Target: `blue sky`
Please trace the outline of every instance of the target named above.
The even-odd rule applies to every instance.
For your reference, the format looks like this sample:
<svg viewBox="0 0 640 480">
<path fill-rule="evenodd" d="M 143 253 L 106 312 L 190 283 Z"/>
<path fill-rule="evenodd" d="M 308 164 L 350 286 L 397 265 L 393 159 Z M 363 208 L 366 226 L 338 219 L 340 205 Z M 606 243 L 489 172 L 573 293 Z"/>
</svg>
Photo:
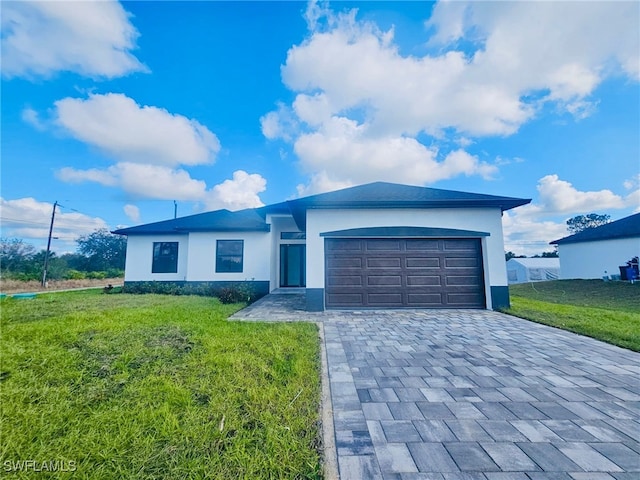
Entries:
<svg viewBox="0 0 640 480">
<path fill-rule="evenodd" d="M 615 220 L 640 210 L 640 2 L 585 2 L 113 2 L 87 2 L 2 2 L 1 213 L 2 237 L 18 237 L 43 248 L 54 201 L 59 201 L 52 247 L 59 252 L 75 250 L 74 239 L 98 228 L 116 228 L 172 218 L 176 200 L 180 216 L 221 208 L 236 210 L 378 180 L 533 199 L 531 204 L 504 214 L 505 249 L 528 255 L 551 250 L 548 242 L 566 235 L 566 219 L 582 213 L 607 213 Z"/>
</svg>

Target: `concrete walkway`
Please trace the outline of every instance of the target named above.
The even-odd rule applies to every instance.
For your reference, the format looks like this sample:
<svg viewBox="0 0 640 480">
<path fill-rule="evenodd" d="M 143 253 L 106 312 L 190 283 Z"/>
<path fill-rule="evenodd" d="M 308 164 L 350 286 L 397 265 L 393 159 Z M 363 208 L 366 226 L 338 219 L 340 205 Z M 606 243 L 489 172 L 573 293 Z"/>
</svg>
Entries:
<svg viewBox="0 0 640 480">
<path fill-rule="evenodd" d="M 323 407 L 333 412 L 334 436 L 340 479 L 464 480 L 471 479 L 637 480 L 640 476 L 640 355 L 598 341 L 495 312 L 479 310 L 424 310 L 304 312 L 302 295 L 270 295 L 233 317 L 246 320 L 315 321 L 323 326 L 331 404 Z"/>
</svg>

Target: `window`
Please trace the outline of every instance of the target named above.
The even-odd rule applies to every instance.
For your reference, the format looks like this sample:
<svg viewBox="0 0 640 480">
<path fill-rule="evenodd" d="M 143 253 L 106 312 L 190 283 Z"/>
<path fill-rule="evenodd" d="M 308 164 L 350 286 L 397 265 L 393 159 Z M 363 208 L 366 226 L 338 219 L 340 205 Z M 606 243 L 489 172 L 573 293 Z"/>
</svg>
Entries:
<svg viewBox="0 0 640 480">
<path fill-rule="evenodd" d="M 153 242 L 153 254 L 152 273 L 177 273 L 178 255 L 178 242 Z"/>
<path fill-rule="evenodd" d="M 306 232 L 281 232 L 280 238 L 284 240 L 302 240 L 306 239 Z"/>
<path fill-rule="evenodd" d="M 216 272 L 218 273 L 243 272 L 243 240 L 217 240 L 216 267 Z"/>
</svg>

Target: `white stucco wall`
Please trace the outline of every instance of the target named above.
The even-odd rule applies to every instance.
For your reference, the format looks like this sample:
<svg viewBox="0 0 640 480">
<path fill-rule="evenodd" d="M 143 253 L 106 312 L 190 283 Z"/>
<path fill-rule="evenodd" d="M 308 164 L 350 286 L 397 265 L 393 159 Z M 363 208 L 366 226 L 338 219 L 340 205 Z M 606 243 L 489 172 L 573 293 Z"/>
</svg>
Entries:
<svg viewBox="0 0 640 480">
<path fill-rule="evenodd" d="M 125 276 L 125 281 L 240 281 L 247 280 L 270 281 L 270 251 L 271 240 L 268 232 L 228 232 L 214 233 L 207 232 L 181 235 L 152 235 L 146 236 L 132 235 L 128 237 Z M 243 272 L 234 273 L 215 273 L 216 247 L 216 240 L 244 240 Z M 153 242 L 175 242 L 179 242 L 178 251 L 178 273 L 152 273 L 153 249 Z"/>
<path fill-rule="evenodd" d="M 247 280 L 270 281 L 270 232 L 191 232 L 189 236 L 189 254 L 187 266 L 187 281 L 240 281 Z M 243 267 L 243 272 L 215 273 L 216 253 L 216 246 L 217 240 L 244 240 Z"/>
<path fill-rule="evenodd" d="M 324 237 L 319 236 L 323 232 L 355 228 L 394 226 L 403 226 L 458 229 L 487 232 L 491 235 L 482 239 L 486 293 L 487 302 L 491 299 L 490 286 L 507 286 L 507 278 L 504 257 L 504 246 L 502 230 L 501 213 L 499 208 L 469 208 L 465 209 L 385 209 L 371 210 L 367 209 L 339 210 L 311 209 L 307 211 L 307 288 L 324 288 Z"/>
<path fill-rule="evenodd" d="M 186 279 L 187 271 L 187 264 L 189 244 L 188 239 L 188 235 L 132 235 L 128 237 L 127 242 L 126 264 L 125 269 L 125 281 L 182 281 Z M 178 269 L 177 273 L 152 273 L 153 253 L 153 242 L 178 242 Z"/>
<path fill-rule="evenodd" d="M 606 270 L 609 275 L 619 274 L 619 267 L 635 256 L 640 256 L 640 237 L 565 244 L 557 246 L 560 260 L 560 279 L 587 279 L 602 278 Z"/>
</svg>

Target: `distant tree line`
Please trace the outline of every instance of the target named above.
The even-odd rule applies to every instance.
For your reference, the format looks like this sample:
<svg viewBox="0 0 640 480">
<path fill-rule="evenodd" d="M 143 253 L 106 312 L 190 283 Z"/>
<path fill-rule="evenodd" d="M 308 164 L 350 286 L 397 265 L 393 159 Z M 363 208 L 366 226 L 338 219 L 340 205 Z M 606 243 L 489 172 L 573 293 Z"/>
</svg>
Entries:
<svg viewBox="0 0 640 480">
<path fill-rule="evenodd" d="M 99 229 L 90 234 L 82 236 L 77 240 L 77 249 L 75 253 L 67 253 L 59 256 L 54 252 L 49 253 L 47 272 L 47 279 L 115 278 L 124 275 L 126 247 L 126 237 L 112 234 L 107 229 Z M 22 280 L 38 280 L 42 279 L 46 250 L 37 251 L 36 247 L 17 238 L 0 238 L 0 274 L 2 278 Z"/>
</svg>

